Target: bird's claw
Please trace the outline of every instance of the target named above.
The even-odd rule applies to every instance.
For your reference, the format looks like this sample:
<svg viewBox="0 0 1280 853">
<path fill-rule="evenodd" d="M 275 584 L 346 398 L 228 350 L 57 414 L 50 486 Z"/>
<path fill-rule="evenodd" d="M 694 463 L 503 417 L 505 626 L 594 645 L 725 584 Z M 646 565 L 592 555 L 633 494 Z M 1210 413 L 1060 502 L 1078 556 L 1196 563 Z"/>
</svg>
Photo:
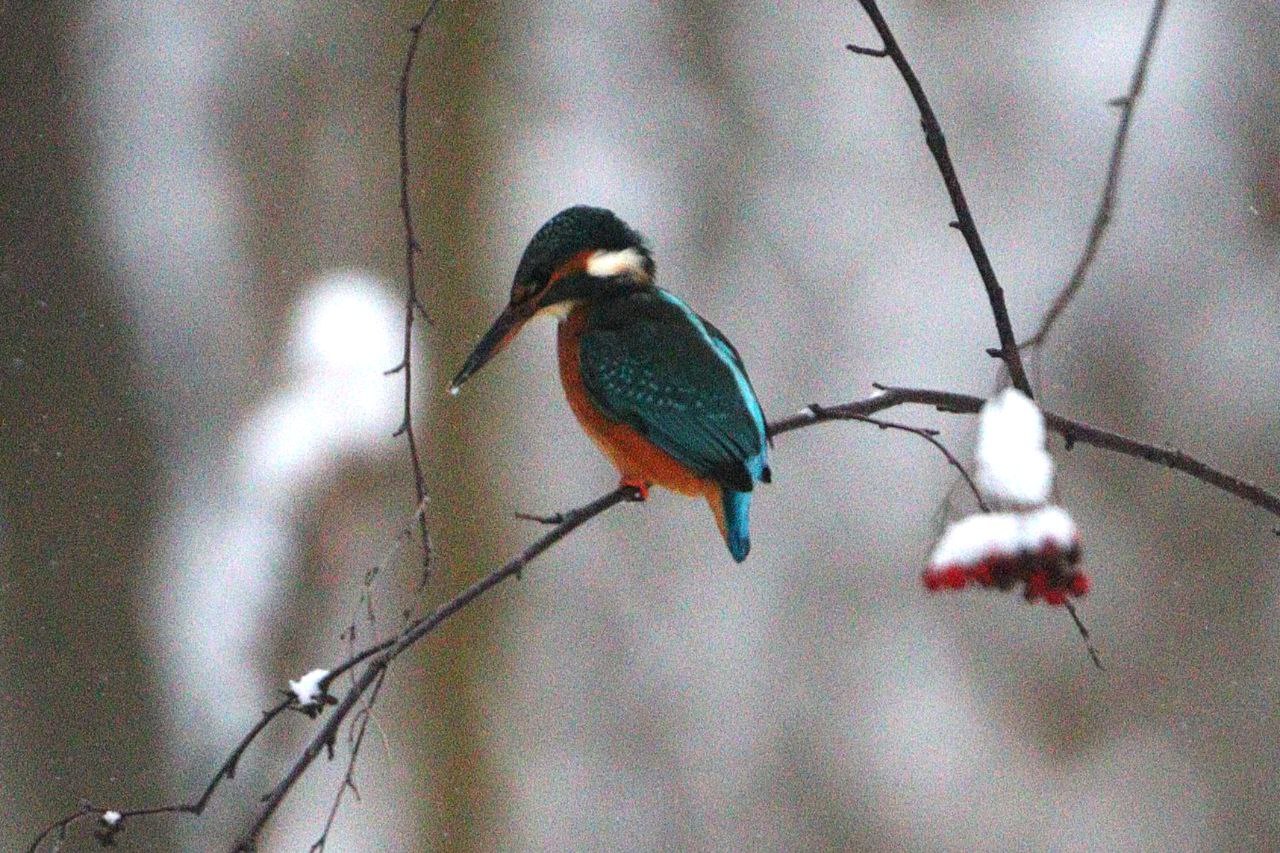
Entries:
<svg viewBox="0 0 1280 853">
<path fill-rule="evenodd" d="M 649 484 L 642 481 L 638 481 L 622 480 L 619 487 L 630 489 L 632 492 L 628 499 L 634 502 L 643 502 L 648 500 L 649 492 Z"/>
</svg>

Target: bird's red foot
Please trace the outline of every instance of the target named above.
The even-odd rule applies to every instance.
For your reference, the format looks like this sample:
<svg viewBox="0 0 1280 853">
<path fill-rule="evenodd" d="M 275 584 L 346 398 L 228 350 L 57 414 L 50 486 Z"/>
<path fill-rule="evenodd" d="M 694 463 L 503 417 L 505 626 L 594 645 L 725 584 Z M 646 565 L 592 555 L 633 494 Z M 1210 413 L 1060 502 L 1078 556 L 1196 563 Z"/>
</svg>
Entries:
<svg viewBox="0 0 1280 853">
<path fill-rule="evenodd" d="M 623 479 L 620 483 L 620 487 L 633 489 L 636 496 L 632 499 L 638 502 L 647 501 L 649 493 L 650 484 L 643 481 Z"/>
</svg>

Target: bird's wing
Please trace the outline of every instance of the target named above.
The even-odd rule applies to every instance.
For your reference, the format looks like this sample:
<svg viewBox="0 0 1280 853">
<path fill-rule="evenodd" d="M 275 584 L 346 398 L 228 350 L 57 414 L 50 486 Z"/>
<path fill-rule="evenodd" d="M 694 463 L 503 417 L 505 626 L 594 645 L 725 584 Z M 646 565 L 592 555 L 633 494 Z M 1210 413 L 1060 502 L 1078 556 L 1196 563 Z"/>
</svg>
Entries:
<svg viewBox="0 0 1280 853">
<path fill-rule="evenodd" d="M 744 363 L 736 348 L 720 330 L 704 317 L 697 315 L 712 340 L 732 361 L 737 368 L 746 384 L 750 393 L 751 401 L 764 430 L 769 447 L 773 446 L 772 437 L 767 435 L 767 425 L 765 421 Z M 766 482 L 770 482 L 771 476 L 766 464 L 762 478 Z"/>
<path fill-rule="evenodd" d="M 628 424 L 694 472 L 738 491 L 749 491 L 766 466 L 763 417 L 740 360 L 727 342 L 675 297 L 653 289 L 595 307 L 580 340 L 580 373 L 587 393 L 607 417 Z"/>
</svg>

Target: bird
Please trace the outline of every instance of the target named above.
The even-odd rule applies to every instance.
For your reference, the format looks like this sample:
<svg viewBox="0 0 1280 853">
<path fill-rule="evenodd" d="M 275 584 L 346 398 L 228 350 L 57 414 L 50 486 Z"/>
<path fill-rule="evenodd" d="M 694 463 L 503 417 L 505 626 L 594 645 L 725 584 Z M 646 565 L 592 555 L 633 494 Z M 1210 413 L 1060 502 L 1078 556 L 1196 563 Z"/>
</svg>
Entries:
<svg viewBox="0 0 1280 853">
<path fill-rule="evenodd" d="M 531 318 L 546 316 L 556 318 L 559 374 L 569 406 L 582 428 L 618 470 L 621 486 L 633 487 L 637 500 L 646 500 L 651 486 L 706 499 L 733 560 L 742 563 L 750 551 L 749 508 L 755 482 L 771 482 L 766 420 L 739 353 L 722 332 L 675 295 L 655 285 L 655 262 L 646 241 L 609 209 L 580 205 L 561 210 L 538 229 L 523 253 L 515 273 L 508 304 L 482 336 L 450 384 L 452 394 L 508 344 Z"/>
</svg>

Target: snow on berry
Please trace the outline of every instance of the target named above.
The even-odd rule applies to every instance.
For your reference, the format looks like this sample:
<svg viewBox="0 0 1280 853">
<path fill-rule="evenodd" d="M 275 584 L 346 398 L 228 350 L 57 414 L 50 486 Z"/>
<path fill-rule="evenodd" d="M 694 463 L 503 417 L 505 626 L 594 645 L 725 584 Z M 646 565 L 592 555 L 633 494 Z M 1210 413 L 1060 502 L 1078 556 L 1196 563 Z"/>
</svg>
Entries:
<svg viewBox="0 0 1280 853">
<path fill-rule="evenodd" d="M 929 564 L 940 566 L 977 564 L 992 553 L 1015 553 L 1021 547 L 1022 535 L 1018 518 L 1014 513 L 1002 513 L 994 512 L 971 515 L 948 526 L 935 548 Z"/>
<path fill-rule="evenodd" d="M 1079 534 L 1073 520 L 1062 507 L 1046 506 L 1026 513 L 986 513 L 970 516 L 948 526 L 935 548 L 921 579 L 928 590 L 961 589 L 971 585 L 1007 590 L 1022 584 L 1024 598 L 1030 602 L 1040 600 L 1051 605 L 1064 605 L 1069 597 L 1080 597 L 1089 591 L 1088 577 L 1075 568 L 1080 558 Z"/>
</svg>

